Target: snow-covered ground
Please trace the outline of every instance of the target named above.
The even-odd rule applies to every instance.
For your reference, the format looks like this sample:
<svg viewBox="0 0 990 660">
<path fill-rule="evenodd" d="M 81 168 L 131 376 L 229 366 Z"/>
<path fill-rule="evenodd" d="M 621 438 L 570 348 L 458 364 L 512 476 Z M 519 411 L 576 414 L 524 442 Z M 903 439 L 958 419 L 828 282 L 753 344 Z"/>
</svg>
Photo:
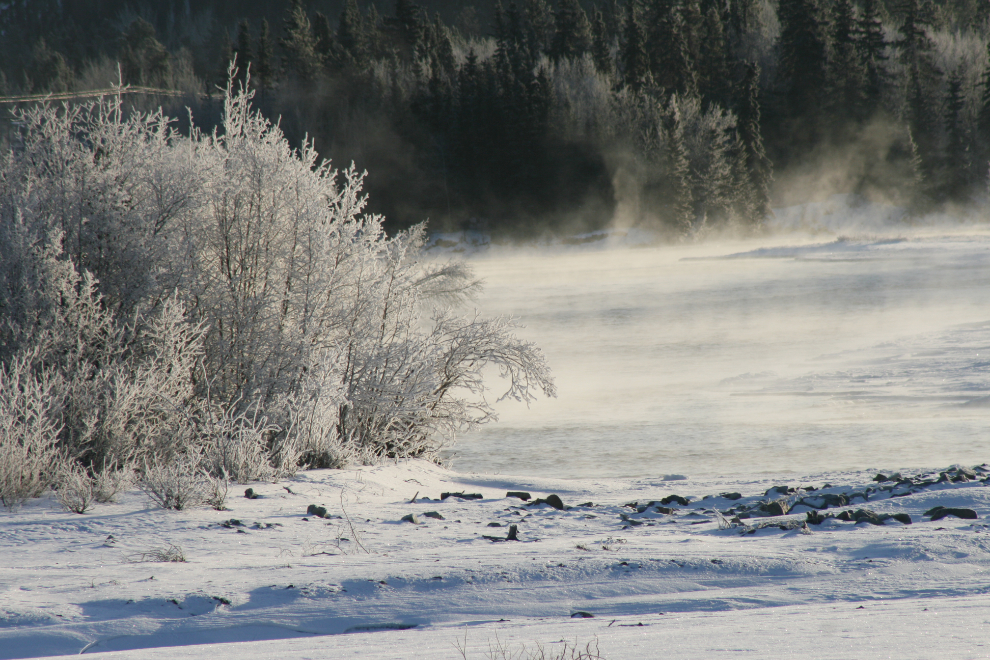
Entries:
<svg viewBox="0 0 990 660">
<path fill-rule="evenodd" d="M 307 472 L 277 484 L 253 484 L 258 500 L 232 491 L 226 511 L 198 508 L 177 512 L 158 509 L 137 489 L 81 515 L 64 512 L 47 496 L 0 516 L 0 658 L 89 653 L 108 658 L 463 658 L 489 657 L 490 645 L 559 651 L 564 643 L 595 644 L 606 658 L 973 658 L 990 656 L 990 493 L 986 470 L 903 473 L 880 483 L 873 473 L 827 473 L 798 478 L 694 479 L 673 475 L 653 479 L 576 481 L 455 473 L 425 462 L 409 461 L 387 466 Z M 833 517 L 862 510 L 910 516 L 911 525 L 890 517 L 882 524 Z M 936 506 L 973 510 L 977 519 L 924 515 Z M 526 491 L 535 500 L 558 494 L 564 509 L 507 496 L 508 491 Z M 156 562 L 153 553 L 179 547 L 185 562 Z M 481 495 L 481 499 L 440 498 L 450 492 Z M 326 507 L 326 519 L 307 512 L 311 504 Z M 808 512 L 817 512 L 826 520 L 806 526 Z M 510 526 L 516 525 L 518 541 L 505 541 Z"/>
<path fill-rule="evenodd" d="M 978 219 L 908 218 L 901 210 L 837 198 L 777 211 L 770 237 L 661 246 L 646 231 L 618 230 L 592 233 L 532 249 L 494 245 L 482 233 L 434 237 L 436 254 L 466 254 L 489 285 L 479 305 L 486 313 L 516 313 L 527 326 L 519 332 L 544 347 L 559 381 L 560 399 L 500 410 L 503 420 L 455 446 L 452 471 L 419 461 L 338 471 L 308 471 L 277 484 L 251 484 L 259 499 L 243 498 L 243 486 L 232 488 L 225 510 L 162 511 L 137 489 L 81 515 L 63 512 L 50 496 L 0 515 L 0 659 L 84 653 L 133 660 L 160 658 L 529 658 L 541 646 L 549 659 L 577 646 L 613 660 L 668 658 L 990 658 L 990 501 L 985 432 L 990 409 L 990 235 Z M 908 466 L 884 482 L 870 466 Z M 521 491 L 553 502 L 531 505 L 508 492 Z M 186 561 L 155 561 L 170 552 Z M 945 469 L 958 461 L 975 470 Z M 936 507 L 956 509 L 942 518 Z"/>
</svg>

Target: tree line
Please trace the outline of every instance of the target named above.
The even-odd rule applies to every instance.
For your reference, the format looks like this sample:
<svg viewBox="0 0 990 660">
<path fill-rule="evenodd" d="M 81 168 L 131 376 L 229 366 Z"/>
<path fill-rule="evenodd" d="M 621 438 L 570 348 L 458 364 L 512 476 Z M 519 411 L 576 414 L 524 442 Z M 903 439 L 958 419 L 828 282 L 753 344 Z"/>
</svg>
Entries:
<svg viewBox="0 0 990 660">
<path fill-rule="evenodd" d="M 359 0 L 211 3 L 157 2 L 50 3 L 43 12 L 21 0 L 0 13 L 6 47 L 2 83 L 7 93 L 82 89 L 104 76 L 131 84 L 185 90 L 202 127 L 219 120 L 219 94 L 230 61 L 237 61 L 238 81 L 257 91 L 256 105 L 298 145 L 308 134 L 322 155 L 366 169 L 372 208 L 385 214 L 393 230 L 427 218 L 435 228 L 476 227 L 533 233 L 549 226 L 597 227 L 614 218 L 683 235 L 714 227 L 758 228 L 791 183 L 801 180 L 811 193 L 828 187 L 920 208 L 969 203 L 986 195 L 990 157 L 990 48 L 987 4 L 968 0 L 663 0 L 523 0 L 476 3 L 397 0 L 385 9 Z"/>
</svg>

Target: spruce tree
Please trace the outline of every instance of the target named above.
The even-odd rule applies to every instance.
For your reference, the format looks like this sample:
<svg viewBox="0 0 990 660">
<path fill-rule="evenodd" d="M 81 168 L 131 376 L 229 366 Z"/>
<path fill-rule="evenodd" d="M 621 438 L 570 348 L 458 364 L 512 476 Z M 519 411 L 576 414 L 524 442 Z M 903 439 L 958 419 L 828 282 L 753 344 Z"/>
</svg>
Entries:
<svg viewBox="0 0 990 660">
<path fill-rule="evenodd" d="M 427 26 L 425 31 L 428 36 L 425 40 L 428 52 L 428 58 L 434 72 L 440 72 L 448 79 L 452 79 L 456 71 L 456 62 L 449 28 L 443 22 L 438 14 L 434 21 Z"/>
<path fill-rule="evenodd" d="M 779 0 L 779 19 L 781 23 L 780 50 L 778 81 L 783 93 L 783 115 L 790 118 L 791 122 L 787 135 L 791 145 L 799 150 L 807 148 L 819 142 L 822 136 L 823 112 L 827 102 L 827 63 L 828 47 L 825 18 L 818 0 Z"/>
<path fill-rule="evenodd" d="M 457 169 L 463 178 L 465 190 L 476 190 L 480 187 L 479 176 L 482 169 L 481 159 L 483 154 L 487 153 L 485 135 L 485 114 L 486 100 L 483 93 L 484 87 L 481 68 L 478 63 L 478 58 L 472 47 L 469 51 L 465 61 L 458 72 L 457 115 L 454 128 L 455 134 L 453 147 L 455 159 L 459 165 Z"/>
<path fill-rule="evenodd" d="M 967 176 L 970 154 L 963 124 L 963 110 L 966 100 L 962 91 L 962 77 L 958 70 L 950 75 L 948 82 L 948 91 L 946 100 L 945 121 L 947 137 L 946 149 L 943 158 L 943 192 L 951 200 L 959 200 L 964 194 L 968 183 Z"/>
<path fill-rule="evenodd" d="M 36 93 L 53 93 L 69 91 L 73 84 L 73 73 L 62 54 L 49 48 L 43 38 L 37 42 L 32 50 L 32 60 L 26 71 L 27 82 L 26 87 L 29 91 Z"/>
<path fill-rule="evenodd" d="M 977 120 L 977 173 L 984 184 L 990 183 L 990 41 L 988 41 L 986 56 L 984 60 L 984 71 L 981 83 L 982 90 Z"/>
<path fill-rule="evenodd" d="M 690 165 L 687 148 L 685 143 L 679 107 L 675 96 L 671 99 L 665 119 L 665 142 L 666 146 L 665 165 L 668 192 L 667 196 L 669 221 L 678 232 L 685 235 L 689 234 L 694 227 L 695 218 Z"/>
<path fill-rule="evenodd" d="M 647 14 L 647 24 L 651 26 L 646 36 L 646 49 L 649 55 L 649 68 L 660 90 L 667 94 L 677 93 L 686 94 L 695 94 L 697 90 L 694 63 L 691 54 L 691 40 L 684 15 L 671 0 L 654 0 Z"/>
<path fill-rule="evenodd" d="M 832 31 L 832 55 L 829 61 L 830 97 L 831 102 L 828 108 L 833 127 L 842 130 L 847 123 L 863 121 L 868 118 L 870 111 L 867 105 L 867 74 L 856 37 L 858 28 L 851 0 L 836 0 L 833 8 Z"/>
<path fill-rule="evenodd" d="M 362 15 L 356 0 L 347 0 L 339 17 L 336 39 L 341 51 L 341 66 L 351 65 L 361 66 L 365 63 L 367 54 L 367 42 Z"/>
<path fill-rule="evenodd" d="M 724 107 L 728 105 L 731 95 L 731 82 L 729 73 L 728 46 L 725 36 L 722 19 L 716 7 L 710 6 L 705 15 L 697 69 L 699 93 L 704 101 L 718 104 Z"/>
<path fill-rule="evenodd" d="M 884 63 L 888 58 L 886 51 L 888 45 L 885 36 L 881 16 L 883 10 L 881 0 L 864 0 L 862 13 L 857 25 L 859 37 L 857 44 L 865 70 L 866 79 L 864 91 L 866 109 L 872 114 L 880 110 L 888 79 Z"/>
<path fill-rule="evenodd" d="M 425 28 L 421 8 L 410 0 L 395 0 L 394 15 L 384 20 L 384 26 L 400 59 L 408 62 L 422 55 L 422 48 Z"/>
<path fill-rule="evenodd" d="M 761 127 L 761 115 L 759 99 L 759 66 L 747 63 L 744 78 L 739 94 L 737 131 L 742 145 L 743 166 L 747 179 L 744 186 L 747 191 L 745 196 L 746 206 L 744 213 L 753 224 L 759 224 L 771 213 L 769 189 L 772 178 L 772 164 L 764 149 Z"/>
<path fill-rule="evenodd" d="M 334 31 L 331 26 L 329 18 L 321 12 L 314 13 L 312 24 L 314 41 L 315 41 L 315 51 L 320 64 L 325 66 L 340 59 Z"/>
<path fill-rule="evenodd" d="M 135 85 L 159 87 L 168 86 L 171 72 L 171 63 L 169 53 L 157 39 L 154 27 L 144 19 L 138 18 L 129 25 L 122 35 L 119 55 L 122 74 L 125 82 Z"/>
<path fill-rule="evenodd" d="M 611 39 L 602 12 L 596 9 L 594 13 L 592 25 L 593 40 L 592 41 L 592 54 L 597 70 L 604 75 L 609 76 L 614 75 L 614 63 L 612 59 L 611 48 Z"/>
<path fill-rule="evenodd" d="M 244 84 L 248 74 L 249 68 L 253 61 L 253 54 L 251 46 L 250 26 L 247 19 L 242 19 L 238 25 L 238 30 L 235 44 L 233 48 L 233 54 L 236 58 L 236 65 L 238 69 L 236 79 L 239 84 Z"/>
<path fill-rule="evenodd" d="M 538 59 L 541 54 L 549 53 L 553 44 L 556 31 L 554 15 L 552 10 L 545 0 L 525 0 L 524 9 L 525 20 L 528 26 L 528 35 L 529 47 L 534 61 Z"/>
<path fill-rule="evenodd" d="M 555 16 L 556 32 L 550 52 L 550 57 L 556 61 L 567 58 L 575 58 L 580 57 L 590 49 L 592 38 L 590 24 L 586 15 L 578 0 L 560 0 Z"/>
<path fill-rule="evenodd" d="M 604 5 L 603 18 L 610 43 L 617 40 L 622 36 L 624 18 L 622 9 L 619 0 L 605 0 Z"/>
<path fill-rule="evenodd" d="M 940 131 L 939 123 L 931 120 L 940 115 L 937 103 L 941 74 L 935 62 L 935 46 L 928 34 L 925 13 L 919 0 L 907 0 L 904 19 L 901 29 L 901 38 L 897 43 L 899 58 L 906 72 L 905 98 L 907 111 L 907 121 L 921 161 L 921 173 L 924 180 L 925 192 L 930 195 L 937 193 Z"/>
<path fill-rule="evenodd" d="M 698 62 L 701 51 L 705 19 L 704 14 L 701 10 L 699 0 L 679 0 L 680 4 L 677 12 L 681 18 L 681 24 L 689 62 L 694 63 Z"/>
<path fill-rule="evenodd" d="M 266 90 L 272 87 L 274 80 L 274 50 L 270 33 L 270 27 L 267 19 L 263 19 L 257 42 L 256 55 L 256 66 L 253 68 L 256 82 L 261 90 Z"/>
<path fill-rule="evenodd" d="M 624 83 L 635 92 L 641 90 L 649 73 L 649 60 L 646 50 L 646 37 L 639 21 L 634 3 L 630 3 L 627 8 L 626 19 L 623 32 L 624 41 L 621 51 L 621 59 L 623 67 L 622 76 Z"/>
<path fill-rule="evenodd" d="M 283 58 L 289 71 L 303 82 L 308 82 L 313 80 L 320 68 L 321 63 L 311 22 L 303 6 L 302 0 L 292 0 L 287 10 L 283 23 L 283 36 L 280 43 L 283 53 Z"/>
</svg>

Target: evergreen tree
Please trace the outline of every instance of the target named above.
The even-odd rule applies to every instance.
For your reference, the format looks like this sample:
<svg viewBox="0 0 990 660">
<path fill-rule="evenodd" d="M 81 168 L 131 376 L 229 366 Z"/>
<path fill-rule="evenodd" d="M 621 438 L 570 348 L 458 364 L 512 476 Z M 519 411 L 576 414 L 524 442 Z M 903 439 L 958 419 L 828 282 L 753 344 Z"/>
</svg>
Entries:
<svg viewBox="0 0 990 660">
<path fill-rule="evenodd" d="M 592 54 L 597 70 L 604 75 L 609 76 L 614 75 L 614 63 L 612 59 L 611 48 L 611 39 L 602 12 L 596 9 L 594 15 L 592 26 L 593 39 L 592 42 Z"/>
<path fill-rule="evenodd" d="M 747 64 L 743 83 L 741 87 L 737 109 L 738 120 L 737 129 L 742 148 L 743 164 L 747 179 L 744 186 L 746 190 L 744 216 L 749 218 L 752 223 L 759 224 L 771 213 L 769 189 L 772 178 L 772 164 L 765 152 L 760 124 L 761 118 L 759 98 L 759 67 L 753 64 Z"/>
<path fill-rule="evenodd" d="M 221 29 L 219 55 L 214 67 L 212 83 L 216 89 L 225 90 L 228 81 L 230 64 L 234 59 L 235 55 L 234 50 L 234 46 L 230 39 L 228 32 Z"/>
<path fill-rule="evenodd" d="M 646 37 L 638 19 L 634 3 L 629 3 L 623 32 L 624 40 L 621 52 L 621 57 L 623 68 L 622 75 L 624 83 L 631 89 L 635 91 L 641 90 L 649 73 L 649 60 L 646 50 Z"/>
<path fill-rule="evenodd" d="M 267 19 L 263 19 L 257 42 L 256 57 L 256 65 L 254 69 L 255 80 L 261 90 L 271 89 L 274 80 L 274 50 L 271 39 L 270 32 L 270 27 Z"/>
<path fill-rule="evenodd" d="M 556 26 L 553 12 L 545 0 L 525 0 L 524 11 L 525 19 L 529 29 L 527 37 L 532 58 L 535 62 L 541 54 L 550 52 L 556 33 Z"/>
<path fill-rule="evenodd" d="M 38 40 L 32 51 L 32 61 L 26 72 L 27 81 L 25 87 L 30 91 L 36 93 L 51 93 L 64 92 L 70 90 L 73 84 L 73 73 L 62 54 L 49 48 L 43 38 Z"/>
<path fill-rule="evenodd" d="M 483 154 L 488 153 L 486 135 L 486 107 L 488 107 L 482 69 L 479 65 L 477 56 L 472 47 L 458 73 L 457 113 L 453 148 L 455 158 L 459 165 L 458 169 L 464 181 L 464 187 L 468 190 L 477 190 L 480 186 L 479 178 L 483 168 L 481 162 Z"/>
<path fill-rule="evenodd" d="M 442 74 L 446 79 L 451 81 L 456 71 L 456 63 L 449 29 L 443 22 L 438 14 L 434 21 L 426 27 L 425 32 L 426 36 L 425 41 L 428 59 L 434 74 Z"/>
<path fill-rule="evenodd" d="M 941 74 L 935 62 L 934 52 L 935 46 L 928 33 L 924 9 L 918 0 L 907 0 L 904 19 L 901 29 L 901 38 L 897 43 L 899 58 L 906 72 L 905 92 L 908 124 L 921 161 L 921 170 L 926 194 L 935 194 L 937 189 L 940 131 L 939 122 L 931 120 L 940 115 L 937 103 Z"/>
<path fill-rule="evenodd" d="M 869 117 L 870 109 L 867 105 L 867 74 L 856 37 L 858 29 L 851 0 L 836 0 L 833 9 L 832 32 L 832 56 L 829 62 L 829 73 L 831 96 L 829 110 L 832 125 L 841 130 L 847 122 L 861 121 Z"/>
<path fill-rule="evenodd" d="M 731 95 L 731 82 L 729 73 L 728 46 L 723 28 L 723 21 L 715 5 L 709 7 L 706 13 L 700 43 L 699 61 L 697 65 L 699 93 L 704 101 L 718 104 L 724 107 L 728 105 Z"/>
<path fill-rule="evenodd" d="M 233 54 L 236 58 L 236 65 L 238 68 L 236 80 L 240 84 L 244 84 L 248 75 L 249 67 L 252 63 L 253 59 L 253 54 L 251 46 L 250 26 L 247 19 L 242 19 L 238 25 L 238 30 L 236 39 L 236 43 L 233 48 Z"/>
<path fill-rule="evenodd" d="M 410 0 L 396 0 L 393 17 L 386 18 L 384 22 L 385 29 L 389 36 L 392 45 L 400 59 L 408 62 L 422 55 L 422 45 L 424 34 L 424 25 L 421 8 Z"/>
<path fill-rule="evenodd" d="M 725 23 L 728 40 L 734 52 L 739 53 L 742 49 L 744 36 L 750 31 L 755 11 L 755 0 L 730 0 L 726 5 L 726 18 Z"/>
<path fill-rule="evenodd" d="M 340 57 L 337 46 L 334 32 L 331 26 L 329 18 L 321 12 L 314 13 L 312 24 L 313 34 L 315 42 L 315 52 L 320 63 L 324 66 L 333 62 L 339 61 Z"/>
<path fill-rule="evenodd" d="M 388 44 L 389 40 L 385 23 L 385 19 L 379 14 L 375 4 L 372 4 L 367 11 L 367 14 L 363 22 L 367 57 L 371 59 L 379 59 L 394 55 L 394 51 L 391 51 Z"/>
<path fill-rule="evenodd" d="M 308 82 L 314 79 L 321 66 L 320 58 L 317 52 L 317 44 L 311 22 L 303 6 L 302 0 L 292 0 L 287 10 L 283 23 L 283 35 L 280 44 L 288 71 L 295 75 L 301 81 Z"/>
<path fill-rule="evenodd" d="M 701 44 L 703 36 L 705 17 L 700 8 L 699 0 L 679 0 L 680 4 L 677 12 L 681 18 L 681 27 L 687 51 L 687 59 L 692 65 L 700 60 Z"/>
<path fill-rule="evenodd" d="M 651 27 L 647 34 L 646 49 L 649 55 L 650 69 L 658 87 L 666 94 L 678 93 L 692 95 L 697 92 L 694 63 L 691 56 L 691 41 L 684 17 L 672 0 L 654 0 L 648 14 L 648 23 Z"/>
<path fill-rule="evenodd" d="M 555 16 L 556 32 L 549 55 L 556 61 L 567 58 L 578 58 L 590 50 L 592 40 L 591 27 L 586 15 L 578 0 L 560 0 Z"/>
<path fill-rule="evenodd" d="M 962 91 L 962 79 L 959 71 L 955 71 L 949 76 L 945 118 L 947 138 L 947 145 L 943 160 L 944 194 L 950 199 L 961 199 L 966 189 L 970 154 L 963 124 L 963 110 L 966 101 Z"/>
<path fill-rule="evenodd" d="M 171 63 L 169 53 L 157 39 L 154 27 L 144 19 L 138 18 L 130 24 L 121 37 L 119 55 L 122 75 L 125 83 L 141 86 L 162 87 L 168 86 L 171 74 Z"/>
<path fill-rule="evenodd" d="M 823 111 L 827 102 L 827 60 L 828 48 L 825 19 L 818 0 L 780 0 L 779 15 L 781 26 L 779 67 L 778 72 L 779 84 L 783 91 L 784 115 L 791 119 L 788 135 L 791 145 L 801 150 L 818 143 L 822 137 Z"/>
<path fill-rule="evenodd" d="M 347 0 L 339 17 L 336 39 L 341 51 L 341 66 L 350 65 L 361 66 L 365 63 L 367 55 L 367 42 L 362 15 L 356 0 Z"/>
<path fill-rule="evenodd" d="M 668 192 L 667 196 L 669 221 L 679 232 L 686 235 L 693 229 L 695 217 L 692 190 L 690 163 L 685 142 L 679 107 L 675 95 L 671 100 L 665 120 L 665 133 L 666 143 L 665 166 Z"/>
<path fill-rule="evenodd" d="M 888 83 L 888 79 L 884 63 L 888 58 L 886 51 L 888 45 L 885 38 L 881 15 L 883 8 L 880 0 L 864 0 L 863 10 L 857 26 L 860 37 L 857 41 L 865 71 L 866 80 L 864 89 L 865 105 L 869 112 L 874 113 L 880 109 L 884 93 Z"/>
<path fill-rule="evenodd" d="M 624 18 L 622 9 L 619 0 L 605 0 L 603 14 L 603 18 L 610 43 L 618 40 L 622 36 Z"/>
<path fill-rule="evenodd" d="M 986 56 L 984 62 L 984 72 L 981 82 L 982 90 L 976 127 L 978 136 L 977 141 L 978 152 L 977 171 L 984 184 L 990 183 L 990 41 L 988 41 Z"/>
</svg>

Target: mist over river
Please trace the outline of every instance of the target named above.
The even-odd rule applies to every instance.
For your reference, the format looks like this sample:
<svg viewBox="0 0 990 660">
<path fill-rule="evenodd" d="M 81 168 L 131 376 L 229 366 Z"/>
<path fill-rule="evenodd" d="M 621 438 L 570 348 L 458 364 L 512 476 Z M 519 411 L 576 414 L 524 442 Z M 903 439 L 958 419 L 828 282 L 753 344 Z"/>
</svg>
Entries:
<svg viewBox="0 0 990 660">
<path fill-rule="evenodd" d="M 754 240 L 645 247 L 491 248 L 467 259 L 486 284 L 477 306 L 487 314 L 513 314 L 524 326 L 518 333 L 544 349 L 557 380 L 560 397 L 526 406 L 514 402 L 499 404 L 500 421 L 463 436 L 448 454 L 455 470 L 568 477 L 815 473 L 819 470 L 930 467 L 990 461 L 990 232 L 973 228 L 948 232 L 907 231 L 850 238 L 790 234 Z"/>
</svg>

